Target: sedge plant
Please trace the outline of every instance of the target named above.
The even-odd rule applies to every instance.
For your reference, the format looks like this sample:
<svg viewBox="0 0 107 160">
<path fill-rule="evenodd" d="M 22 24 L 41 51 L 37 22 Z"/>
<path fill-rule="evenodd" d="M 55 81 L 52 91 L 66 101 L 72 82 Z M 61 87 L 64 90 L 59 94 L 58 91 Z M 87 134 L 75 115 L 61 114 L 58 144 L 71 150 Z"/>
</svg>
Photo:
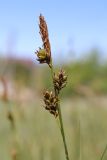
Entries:
<svg viewBox="0 0 107 160">
<path fill-rule="evenodd" d="M 38 60 L 40 64 L 42 64 L 46 63 L 50 69 L 51 74 L 52 78 L 53 88 L 55 90 L 51 91 L 46 90 L 43 94 L 43 98 L 45 105 L 45 109 L 49 111 L 50 113 L 54 115 L 54 117 L 59 119 L 60 127 L 60 129 L 63 141 L 64 147 L 65 152 L 66 160 L 69 160 L 69 158 L 67 146 L 65 134 L 64 129 L 62 117 L 60 105 L 60 100 L 59 95 L 62 89 L 66 86 L 67 82 L 67 76 L 63 70 L 61 68 L 58 73 L 55 73 L 54 70 L 53 61 L 51 51 L 51 47 L 49 39 L 48 29 L 47 24 L 43 16 L 40 13 L 39 20 L 39 25 L 40 33 L 43 44 L 42 48 L 39 48 L 39 50 L 35 52 L 37 56 L 37 62 Z"/>
</svg>

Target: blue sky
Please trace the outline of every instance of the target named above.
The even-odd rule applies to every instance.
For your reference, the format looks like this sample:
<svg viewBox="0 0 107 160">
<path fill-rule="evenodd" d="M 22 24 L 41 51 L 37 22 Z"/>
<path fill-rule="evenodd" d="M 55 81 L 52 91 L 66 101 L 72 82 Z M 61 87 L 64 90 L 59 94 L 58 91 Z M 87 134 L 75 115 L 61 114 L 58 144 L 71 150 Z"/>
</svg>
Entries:
<svg viewBox="0 0 107 160">
<path fill-rule="evenodd" d="M 30 57 L 32 58 L 32 56 L 35 50 L 42 45 L 39 33 L 38 22 L 38 17 L 41 12 L 44 16 L 48 24 L 49 32 L 50 39 L 53 53 L 58 55 L 59 58 L 61 54 L 65 57 L 64 53 L 68 52 L 71 50 L 75 51 L 78 57 L 82 53 L 94 47 L 98 47 L 102 51 L 105 56 L 107 52 L 107 0 L 25 0 L 0 0 L 0 52 L 7 55 L 7 50 L 17 54 L 13 56 Z"/>
</svg>

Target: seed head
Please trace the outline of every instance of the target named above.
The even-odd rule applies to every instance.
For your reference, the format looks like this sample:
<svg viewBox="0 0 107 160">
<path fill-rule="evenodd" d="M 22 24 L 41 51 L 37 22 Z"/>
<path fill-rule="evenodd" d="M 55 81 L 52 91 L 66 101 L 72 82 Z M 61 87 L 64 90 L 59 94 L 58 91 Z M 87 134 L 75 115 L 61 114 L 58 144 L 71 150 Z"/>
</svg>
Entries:
<svg viewBox="0 0 107 160">
<path fill-rule="evenodd" d="M 43 49 L 39 48 L 39 51 L 34 52 L 36 53 L 38 58 L 37 61 L 39 61 L 41 63 L 45 63 L 49 64 L 50 62 L 50 60 L 47 53 L 45 49 Z"/>
<path fill-rule="evenodd" d="M 65 87 L 67 83 L 67 76 L 63 70 L 62 69 L 57 73 L 59 74 L 54 74 L 54 86 L 55 88 L 58 92 L 59 93 L 61 89 Z"/>
<path fill-rule="evenodd" d="M 38 59 L 37 60 L 41 63 L 46 63 L 50 66 L 48 67 L 51 67 L 51 48 L 49 38 L 48 32 L 48 28 L 45 20 L 43 16 L 40 14 L 39 19 L 39 26 L 40 32 L 39 32 L 41 36 L 43 44 L 43 49 L 39 48 L 39 51 L 36 52 Z"/>
<path fill-rule="evenodd" d="M 58 98 L 56 97 L 55 96 L 52 92 L 51 90 L 51 92 L 47 91 L 44 92 L 44 97 L 45 109 L 47 110 L 56 117 L 58 116 L 58 107 L 57 109 Z"/>
<path fill-rule="evenodd" d="M 50 57 L 51 51 L 50 42 L 49 41 L 48 28 L 45 20 L 43 16 L 40 14 L 39 18 L 40 24 L 39 23 L 40 33 L 43 43 L 43 46 L 46 51 Z"/>
</svg>

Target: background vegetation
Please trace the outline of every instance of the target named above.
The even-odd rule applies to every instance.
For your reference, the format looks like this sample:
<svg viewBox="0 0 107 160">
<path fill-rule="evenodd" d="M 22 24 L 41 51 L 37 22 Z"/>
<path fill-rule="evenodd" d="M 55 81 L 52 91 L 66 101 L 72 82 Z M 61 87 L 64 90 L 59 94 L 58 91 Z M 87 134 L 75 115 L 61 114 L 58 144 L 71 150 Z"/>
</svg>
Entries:
<svg viewBox="0 0 107 160">
<path fill-rule="evenodd" d="M 20 160 L 24 159 L 27 160 L 31 160 L 35 159 L 40 160 L 64 160 L 64 153 L 62 141 L 60 137 L 60 133 L 57 122 L 56 124 L 53 118 L 43 107 L 42 96 L 42 92 L 43 88 L 50 87 L 51 80 L 49 78 L 49 73 L 46 66 L 41 67 L 30 61 L 26 60 L 5 59 L 1 58 L 0 63 L 0 75 L 5 78 L 8 88 L 8 102 L 4 102 L 2 98 L 2 84 L 0 85 L 1 89 L 0 112 L 0 159 L 7 160 L 11 160 L 14 152 L 17 152 L 17 159 Z M 62 111 L 64 119 L 64 123 L 66 134 L 69 152 L 72 159 L 79 160 L 79 159 L 86 160 L 98 160 L 100 157 L 106 145 L 107 141 L 107 125 L 106 121 L 107 117 L 107 65 L 106 61 L 101 61 L 98 54 L 95 50 L 94 53 L 90 53 L 87 58 L 82 58 L 78 60 L 63 65 L 68 75 L 68 83 L 61 96 L 62 102 L 61 100 Z M 7 116 L 9 111 L 13 114 L 14 120 L 16 128 L 13 130 L 10 122 Z M 107 160 L 107 154 L 105 154 L 104 160 Z M 57 64 L 56 69 L 57 71 Z"/>
</svg>

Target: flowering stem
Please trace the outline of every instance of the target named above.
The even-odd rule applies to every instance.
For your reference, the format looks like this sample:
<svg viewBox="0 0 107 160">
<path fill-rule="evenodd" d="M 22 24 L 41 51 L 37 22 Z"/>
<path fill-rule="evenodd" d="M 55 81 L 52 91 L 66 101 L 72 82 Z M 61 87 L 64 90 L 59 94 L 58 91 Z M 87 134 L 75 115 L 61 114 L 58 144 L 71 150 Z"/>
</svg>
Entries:
<svg viewBox="0 0 107 160">
<path fill-rule="evenodd" d="M 54 88 L 55 99 L 59 100 L 58 101 L 58 103 L 56 100 L 55 104 L 55 108 L 54 110 L 52 108 L 47 108 L 50 106 L 47 106 L 46 105 L 46 109 L 51 111 L 49 112 L 55 115 L 52 111 L 57 111 L 56 110 L 58 111 L 58 116 L 60 124 L 60 129 L 63 141 L 65 151 L 66 159 L 67 160 L 69 160 L 68 152 L 65 136 L 63 124 L 61 111 L 60 107 L 59 96 L 58 98 L 59 94 L 59 90 L 58 92 L 54 84 L 54 71 L 52 61 L 51 52 L 51 48 L 49 40 L 48 29 L 46 22 L 43 16 L 40 14 L 39 18 L 40 24 L 39 23 L 40 32 L 43 44 L 43 49 L 40 48 L 39 51 L 36 52 L 37 54 L 38 59 L 37 60 L 41 63 L 47 63 L 49 66 L 51 70 L 52 79 Z M 45 101 L 47 96 L 48 95 L 45 95 Z M 64 82 L 62 87 L 64 87 L 65 83 L 64 85 Z M 67 77 L 63 80 L 65 81 Z M 49 97 L 50 97 L 49 93 L 48 96 Z M 47 105 L 46 102 L 44 103 Z M 51 109 L 53 110 L 49 110 Z"/>
<path fill-rule="evenodd" d="M 60 125 L 60 129 L 63 141 L 65 152 L 66 160 L 71 160 L 69 158 L 67 145 L 65 135 L 64 128 L 63 124 L 62 115 L 61 111 L 59 98 L 57 90 L 55 88 L 54 86 L 54 89 L 55 95 L 58 99 L 57 107 L 58 109 L 58 114 Z M 53 86 L 54 84 L 54 70 L 52 62 L 52 59 L 51 61 L 51 76 L 52 74 Z"/>
</svg>

